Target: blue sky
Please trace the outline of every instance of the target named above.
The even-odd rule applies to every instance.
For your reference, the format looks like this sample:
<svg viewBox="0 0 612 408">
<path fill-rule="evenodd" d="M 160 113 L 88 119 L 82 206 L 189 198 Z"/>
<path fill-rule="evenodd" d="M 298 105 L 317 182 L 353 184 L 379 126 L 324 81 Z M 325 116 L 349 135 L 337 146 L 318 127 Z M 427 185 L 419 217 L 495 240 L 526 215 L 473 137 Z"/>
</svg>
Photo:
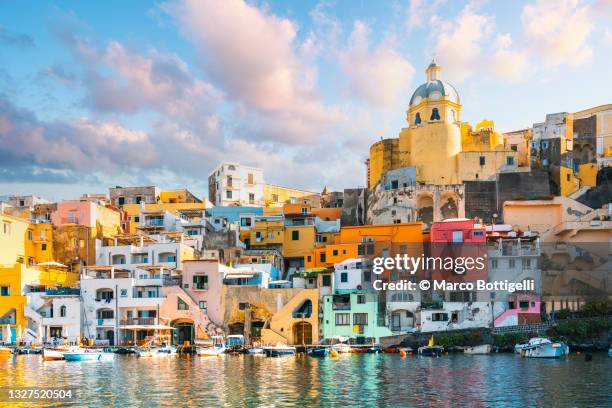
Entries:
<svg viewBox="0 0 612 408">
<path fill-rule="evenodd" d="M 577 110 L 612 102 L 612 0 L 453 1 L 449 0 L 359 1 L 312 1 L 170 0 L 166 1 L 47 2 L 41 1 L 4 2 L 0 11 L 0 194 L 36 194 L 56 199 L 107 191 L 108 186 L 154 184 L 164 188 L 188 187 L 199 195 L 205 195 L 207 175 L 219 161 L 226 160 L 264 167 L 267 182 L 317 190 L 326 185 L 336 190 L 365 184 L 365 160 L 371 143 L 383 137 L 395 137 L 403 125 L 410 94 L 425 79 L 424 70 L 433 56 L 443 68 L 442 76 L 458 89 L 463 105 L 462 119 L 474 124 L 484 118 L 495 120 L 498 131 L 524 128 L 544 119 L 546 113 Z"/>
</svg>

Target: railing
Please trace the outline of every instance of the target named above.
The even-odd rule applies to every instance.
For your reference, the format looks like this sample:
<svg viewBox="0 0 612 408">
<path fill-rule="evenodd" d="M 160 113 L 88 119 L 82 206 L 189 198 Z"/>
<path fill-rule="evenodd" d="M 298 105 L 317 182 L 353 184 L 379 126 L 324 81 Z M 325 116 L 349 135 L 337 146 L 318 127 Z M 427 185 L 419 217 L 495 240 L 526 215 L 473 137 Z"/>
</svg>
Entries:
<svg viewBox="0 0 612 408">
<path fill-rule="evenodd" d="M 0 318 L 0 324 L 16 324 L 16 320 L 15 317 L 11 317 L 7 318 Z"/>
<path fill-rule="evenodd" d="M 69 295 L 80 295 L 80 289 L 74 288 L 59 288 L 55 289 L 46 289 L 45 294 L 50 296 Z"/>
<path fill-rule="evenodd" d="M 124 319 L 120 320 L 120 324 L 123 325 L 155 325 L 156 323 L 156 318 L 148 317 L 146 318 L 136 318 Z"/>
<path fill-rule="evenodd" d="M 194 283 L 192 287 L 193 290 L 208 290 L 208 283 Z"/>
<path fill-rule="evenodd" d="M 351 308 L 351 307 L 350 303 L 333 303 L 332 306 L 332 310 L 350 310 Z"/>
<path fill-rule="evenodd" d="M 164 296 L 158 290 L 153 292 L 138 290 L 134 287 L 133 294 L 133 298 L 139 298 L 137 299 L 148 298 L 161 298 Z"/>
</svg>

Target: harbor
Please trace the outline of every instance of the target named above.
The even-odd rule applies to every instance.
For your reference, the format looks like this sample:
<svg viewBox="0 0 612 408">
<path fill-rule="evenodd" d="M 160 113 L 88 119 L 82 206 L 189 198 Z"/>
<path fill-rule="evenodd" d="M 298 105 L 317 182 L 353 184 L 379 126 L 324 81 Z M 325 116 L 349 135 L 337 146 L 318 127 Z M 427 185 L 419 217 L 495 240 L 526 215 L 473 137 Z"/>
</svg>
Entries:
<svg viewBox="0 0 612 408">
<path fill-rule="evenodd" d="M 607 405 L 612 397 L 611 377 L 612 359 L 605 353 L 597 352 L 590 363 L 574 352 L 564 359 L 526 359 L 510 353 L 495 353 L 488 355 L 468 355 L 453 353 L 437 358 L 409 356 L 403 358 L 398 354 L 342 354 L 335 358 L 314 358 L 303 355 L 274 358 L 266 358 L 249 355 L 225 354 L 220 357 L 200 358 L 193 355 L 179 355 L 175 357 L 139 358 L 133 355 L 118 355 L 112 361 L 90 362 L 44 361 L 38 355 L 23 355 L 0 361 L 0 380 L 5 387 L 19 387 L 32 386 L 75 389 L 79 403 L 92 407 L 115 405 L 128 406 L 142 405 L 253 406 L 272 403 L 276 406 L 353 405 L 358 400 L 362 406 L 375 405 L 384 399 L 384 406 L 432 406 L 444 401 L 469 404 L 479 401 L 484 406 L 566 406 L 599 407 Z"/>
</svg>

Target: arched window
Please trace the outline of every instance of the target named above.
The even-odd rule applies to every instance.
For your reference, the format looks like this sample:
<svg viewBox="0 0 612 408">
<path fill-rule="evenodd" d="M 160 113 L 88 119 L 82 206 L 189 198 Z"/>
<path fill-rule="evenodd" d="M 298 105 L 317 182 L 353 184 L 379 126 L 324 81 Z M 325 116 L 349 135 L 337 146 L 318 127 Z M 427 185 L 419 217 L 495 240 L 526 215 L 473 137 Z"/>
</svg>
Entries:
<svg viewBox="0 0 612 408">
<path fill-rule="evenodd" d="M 431 115 L 430 120 L 440 120 L 440 116 L 438 108 L 433 108 L 432 111 Z"/>
<path fill-rule="evenodd" d="M 65 305 L 62 305 L 60 308 L 60 317 L 65 317 L 66 315 L 66 310 L 67 310 Z"/>
<path fill-rule="evenodd" d="M 417 125 L 421 124 L 421 119 L 420 112 L 417 112 L 415 116 L 415 119 L 414 124 Z"/>
</svg>

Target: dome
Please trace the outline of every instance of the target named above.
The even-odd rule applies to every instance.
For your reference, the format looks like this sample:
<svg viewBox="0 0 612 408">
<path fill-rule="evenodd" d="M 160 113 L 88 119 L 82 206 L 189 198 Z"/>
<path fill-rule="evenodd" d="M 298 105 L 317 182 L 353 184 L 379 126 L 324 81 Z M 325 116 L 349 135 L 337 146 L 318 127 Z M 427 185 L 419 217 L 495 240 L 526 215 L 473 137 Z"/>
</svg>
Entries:
<svg viewBox="0 0 612 408">
<path fill-rule="evenodd" d="M 452 85 L 439 79 L 439 75 L 441 68 L 433 61 L 426 69 L 427 77 L 427 82 L 418 87 L 413 94 L 410 100 L 410 105 L 416 104 L 420 103 L 422 99 L 430 99 L 435 100 L 444 97 L 455 103 L 459 104 L 460 101 L 458 93 Z"/>
<path fill-rule="evenodd" d="M 439 99 L 443 96 L 447 98 L 451 101 L 459 105 L 460 101 L 458 93 L 454 87 L 448 83 L 440 80 L 432 80 L 434 81 L 429 81 L 419 86 L 413 94 L 410 101 L 410 105 L 417 103 L 426 98 L 435 99 Z"/>
</svg>

